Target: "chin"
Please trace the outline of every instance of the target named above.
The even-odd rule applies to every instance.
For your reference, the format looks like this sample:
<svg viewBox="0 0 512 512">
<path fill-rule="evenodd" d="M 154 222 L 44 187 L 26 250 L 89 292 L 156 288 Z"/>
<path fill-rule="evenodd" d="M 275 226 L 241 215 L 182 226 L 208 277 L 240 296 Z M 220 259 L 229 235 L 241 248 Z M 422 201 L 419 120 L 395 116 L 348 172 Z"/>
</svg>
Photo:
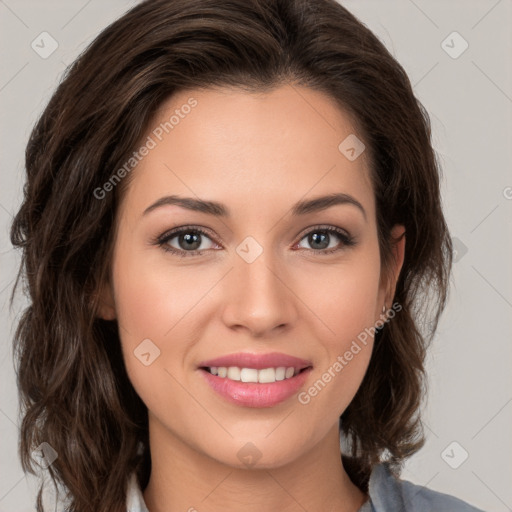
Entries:
<svg viewBox="0 0 512 512">
<path fill-rule="evenodd" d="M 278 468 L 294 462 L 301 454 L 296 450 L 299 445 L 301 448 L 301 453 L 304 448 L 304 443 L 300 440 L 295 440 L 288 438 L 289 441 L 284 447 L 280 439 L 270 443 L 268 439 L 254 440 L 233 441 L 230 446 L 226 446 L 222 453 L 210 453 L 210 456 L 218 462 L 234 468 L 255 470 L 272 469 Z M 231 456 L 226 457 L 226 453 L 231 453 Z"/>
</svg>

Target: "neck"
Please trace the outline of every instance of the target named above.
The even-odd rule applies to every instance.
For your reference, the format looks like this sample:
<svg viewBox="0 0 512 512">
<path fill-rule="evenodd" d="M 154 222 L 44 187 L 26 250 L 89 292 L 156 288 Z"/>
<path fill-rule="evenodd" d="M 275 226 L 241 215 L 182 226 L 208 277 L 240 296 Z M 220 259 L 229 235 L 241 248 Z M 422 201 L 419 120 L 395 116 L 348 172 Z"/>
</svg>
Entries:
<svg viewBox="0 0 512 512">
<path fill-rule="evenodd" d="M 343 512 L 357 512 L 367 499 L 366 495 L 354 485 L 343 468 L 340 451 L 338 425 L 334 425 L 326 437 L 311 450 L 289 464 L 263 469 L 231 467 L 195 450 L 177 438 L 161 424 L 150 420 L 150 444 L 152 467 L 149 483 L 143 493 L 145 502 L 150 512 L 196 512 L 204 510 L 211 512 L 234 512 L 242 509 L 251 512 L 260 512 L 264 510 L 279 510 L 285 512 L 302 512 L 306 510 L 317 510 Z"/>
</svg>

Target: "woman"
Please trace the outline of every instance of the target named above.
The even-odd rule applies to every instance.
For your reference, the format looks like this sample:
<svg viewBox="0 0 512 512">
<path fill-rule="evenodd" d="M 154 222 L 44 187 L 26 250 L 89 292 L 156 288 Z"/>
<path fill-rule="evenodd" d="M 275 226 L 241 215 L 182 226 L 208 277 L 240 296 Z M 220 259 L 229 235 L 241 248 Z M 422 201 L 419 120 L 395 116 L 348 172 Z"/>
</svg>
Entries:
<svg viewBox="0 0 512 512">
<path fill-rule="evenodd" d="M 440 203 L 439 171 L 431 144 L 429 118 L 415 97 L 405 72 L 370 31 L 334 0 L 152 0 L 140 3 L 104 31 L 72 66 L 34 129 L 26 153 L 27 182 L 24 200 L 12 226 L 12 242 L 23 250 L 22 274 L 27 281 L 30 303 L 19 324 L 15 340 L 19 389 L 24 413 L 20 450 L 24 471 L 33 471 L 37 461 L 66 492 L 68 511 L 283 510 L 391 511 L 400 510 L 478 510 L 460 500 L 398 479 L 402 464 L 425 444 L 418 412 L 424 389 L 424 358 L 446 299 L 453 250 Z M 37 510 L 44 510 L 40 491 Z"/>
</svg>

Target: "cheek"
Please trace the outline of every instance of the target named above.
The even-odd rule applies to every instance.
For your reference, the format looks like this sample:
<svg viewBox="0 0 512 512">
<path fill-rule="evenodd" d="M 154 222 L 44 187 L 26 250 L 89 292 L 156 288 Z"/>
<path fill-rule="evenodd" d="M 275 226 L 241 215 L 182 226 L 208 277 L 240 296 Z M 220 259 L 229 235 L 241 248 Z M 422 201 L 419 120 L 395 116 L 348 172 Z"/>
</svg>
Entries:
<svg viewBox="0 0 512 512">
<path fill-rule="evenodd" d="M 181 355 L 187 348 L 181 343 L 169 343 L 186 324 L 187 314 L 193 307 L 193 298 L 182 292 L 187 289 L 185 280 L 179 272 L 171 273 L 149 257 L 147 251 L 130 248 L 120 240 L 113 262 L 113 275 L 116 312 L 123 355 L 129 377 L 136 390 L 147 404 L 156 391 L 168 387 L 169 374 L 165 372 L 168 360 L 181 360 Z"/>
<path fill-rule="evenodd" d="M 315 272 L 315 280 L 307 286 L 304 281 L 302 294 L 314 314 L 316 329 L 316 339 L 322 341 L 317 345 L 320 364 L 315 368 L 315 378 L 309 387 L 298 397 L 299 401 L 313 415 L 330 415 L 329 419 L 333 420 L 342 413 L 351 402 L 361 383 L 368 366 L 372 354 L 375 319 L 375 314 L 379 309 L 380 259 L 377 251 L 336 269 L 331 268 Z"/>
<path fill-rule="evenodd" d="M 146 338 L 162 341 L 173 337 L 190 318 L 190 314 L 211 287 L 211 280 L 202 272 L 191 267 L 180 268 L 171 266 L 162 255 L 153 250 L 132 250 L 123 252 L 120 248 L 119 255 L 114 261 L 113 272 L 114 276 L 116 310 L 121 332 L 125 340 L 134 343 Z"/>
<path fill-rule="evenodd" d="M 325 340 L 329 349 L 341 349 L 367 327 L 373 326 L 375 319 L 375 314 L 378 310 L 380 273 L 380 263 L 378 251 L 368 252 L 363 255 L 361 251 L 342 264 L 335 266 L 326 266 L 315 269 L 314 278 L 309 273 L 300 279 L 300 290 L 298 294 L 310 308 L 313 315 L 318 319 L 317 323 L 323 326 L 321 339 Z"/>
</svg>

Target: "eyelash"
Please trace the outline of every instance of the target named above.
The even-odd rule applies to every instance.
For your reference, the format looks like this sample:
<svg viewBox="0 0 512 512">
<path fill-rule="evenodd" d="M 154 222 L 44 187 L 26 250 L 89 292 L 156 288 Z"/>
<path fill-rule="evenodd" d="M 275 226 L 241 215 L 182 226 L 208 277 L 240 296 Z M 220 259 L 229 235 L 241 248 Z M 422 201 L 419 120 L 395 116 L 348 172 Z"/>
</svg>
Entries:
<svg viewBox="0 0 512 512">
<path fill-rule="evenodd" d="M 187 257 L 201 255 L 206 250 L 199 250 L 197 249 L 189 251 L 179 250 L 169 246 L 168 242 L 177 236 L 186 233 L 198 233 L 212 239 L 207 231 L 197 226 L 183 226 L 160 235 L 153 243 L 161 248 L 165 251 L 176 255 L 180 257 Z M 314 226 L 301 237 L 299 242 L 311 233 L 317 232 L 321 232 L 338 235 L 342 243 L 341 247 L 320 250 L 310 249 L 303 249 L 309 252 L 325 255 L 333 253 L 348 247 L 356 245 L 355 238 L 349 235 L 344 231 L 339 228 L 331 226 L 327 227 L 319 225 Z"/>
</svg>

